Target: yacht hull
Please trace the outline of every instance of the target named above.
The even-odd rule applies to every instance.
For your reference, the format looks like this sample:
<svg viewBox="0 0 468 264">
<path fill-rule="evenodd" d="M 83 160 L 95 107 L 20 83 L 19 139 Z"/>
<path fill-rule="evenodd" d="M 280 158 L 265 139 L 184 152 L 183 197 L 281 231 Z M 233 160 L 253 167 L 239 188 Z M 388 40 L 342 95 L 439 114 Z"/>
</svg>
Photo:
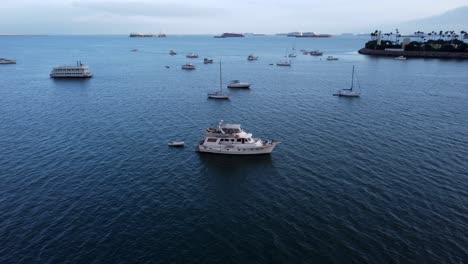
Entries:
<svg viewBox="0 0 468 264">
<path fill-rule="evenodd" d="M 226 86 L 229 88 L 237 88 L 246 89 L 250 88 L 250 84 L 230 84 Z"/>
<path fill-rule="evenodd" d="M 233 146 L 212 146 L 198 145 L 198 152 L 207 153 L 217 154 L 230 155 L 255 155 L 270 154 L 278 143 L 279 142 L 274 142 L 266 146 L 250 148 L 249 149 L 245 148 L 240 148 Z"/>
<path fill-rule="evenodd" d="M 59 79 L 81 79 L 92 78 L 93 76 L 94 75 L 89 75 L 73 76 L 68 76 L 56 75 L 50 74 L 50 78 Z"/>
</svg>

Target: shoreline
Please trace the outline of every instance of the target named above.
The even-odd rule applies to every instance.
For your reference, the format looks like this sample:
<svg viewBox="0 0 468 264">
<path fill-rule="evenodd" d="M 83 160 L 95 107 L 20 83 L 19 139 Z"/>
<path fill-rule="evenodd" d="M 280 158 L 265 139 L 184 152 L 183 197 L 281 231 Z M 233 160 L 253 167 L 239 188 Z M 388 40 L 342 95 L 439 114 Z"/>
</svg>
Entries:
<svg viewBox="0 0 468 264">
<path fill-rule="evenodd" d="M 363 48 L 358 51 L 359 54 L 374 56 L 389 57 L 393 57 L 404 56 L 408 58 L 429 58 L 450 59 L 468 59 L 468 52 L 463 53 L 457 52 L 442 52 L 420 51 L 400 51 L 376 50 Z"/>
</svg>

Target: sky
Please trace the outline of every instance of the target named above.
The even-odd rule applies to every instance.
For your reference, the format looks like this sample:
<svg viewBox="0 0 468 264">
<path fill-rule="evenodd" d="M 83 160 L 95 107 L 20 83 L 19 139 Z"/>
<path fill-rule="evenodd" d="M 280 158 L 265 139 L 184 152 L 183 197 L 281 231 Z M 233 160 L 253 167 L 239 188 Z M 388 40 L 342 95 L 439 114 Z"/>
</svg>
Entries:
<svg viewBox="0 0 468 264">
<path fill-rule="evenodd" d="M 239 32 L 272 33 L 298 31 L 310 31 L 335 34 L 348 32 L 355 33 L 369 32 L 377 28 L 392 28 L 404 22 L 437 15 L 455 8 L 468 5 L 468 0 L 394 0 L 390 1 L 366 0 L 250 0 L 198 0 L 194 1 L 170 0 L 0 0 L 0 34 L 127 34 L 131 32 L 178 34 L 218 34 L 224 32 Z M 409 28 L 406 32 L 415 32 L 418 28 Z"/>
</svg>

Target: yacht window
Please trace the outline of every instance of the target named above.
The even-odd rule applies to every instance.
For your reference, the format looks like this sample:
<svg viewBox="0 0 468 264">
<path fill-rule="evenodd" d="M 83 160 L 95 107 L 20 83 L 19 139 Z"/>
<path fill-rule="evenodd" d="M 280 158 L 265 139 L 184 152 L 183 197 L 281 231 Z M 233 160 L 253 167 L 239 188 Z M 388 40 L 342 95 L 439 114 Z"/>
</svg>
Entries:
<svg viewBox="0 0 468 264">
<path fill-rule="evenodd" d="M 231 138 L 231 142 L 234 142 L 236 140 L 232 139 Z"/>
<path fill-rule="evenodd" d="M 209 138 L 208 137 L 207 142 L 215 142 L 218 140 L 215 138 Z"/>
<path fill-rule="evenodd" d="M 237 142 L 241 142 L 241 139 L 237 139 Z"/>
</svg>

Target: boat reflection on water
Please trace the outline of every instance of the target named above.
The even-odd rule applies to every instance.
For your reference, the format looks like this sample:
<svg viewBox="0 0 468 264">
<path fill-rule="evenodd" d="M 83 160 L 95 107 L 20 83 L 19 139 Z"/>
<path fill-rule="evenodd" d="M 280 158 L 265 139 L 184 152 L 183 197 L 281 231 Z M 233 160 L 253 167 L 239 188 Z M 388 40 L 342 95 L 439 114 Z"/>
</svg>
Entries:
<svg viewBox="0 0 468 264">
<path fill-rule="evenodd" d="M 201 180 L 205 183 L 206 191 L 205 195 L 212 197 L 212 200 L 218 203 L 222 201 L 232 203 L 240 202 L 244 201 L 247 193 L 261 191 L 265 186 L 266 177 L 274 177 L 279 174 L 271 155 L 243 155 L 239 156 L 231 155 L 220 155 L 208 153 L 199 153 L 199 161 L 202 165 L 201 171 L 203 176 Z"/>
<path fill-rule="evenodd" d="M 237 176 L 239 172 L 241 172 L 244 170 L 252 170 L 270 168 L 273 164 L 272 155 L 267 154 L 261 155 L 219 155 L 211 153 L 198 152 L 200 160 L 206 167 L 205 169 L 214 170 L 215 173 L 219 169 L 219 173 L 227 175 L 232 174 Z"/>
</svg>

